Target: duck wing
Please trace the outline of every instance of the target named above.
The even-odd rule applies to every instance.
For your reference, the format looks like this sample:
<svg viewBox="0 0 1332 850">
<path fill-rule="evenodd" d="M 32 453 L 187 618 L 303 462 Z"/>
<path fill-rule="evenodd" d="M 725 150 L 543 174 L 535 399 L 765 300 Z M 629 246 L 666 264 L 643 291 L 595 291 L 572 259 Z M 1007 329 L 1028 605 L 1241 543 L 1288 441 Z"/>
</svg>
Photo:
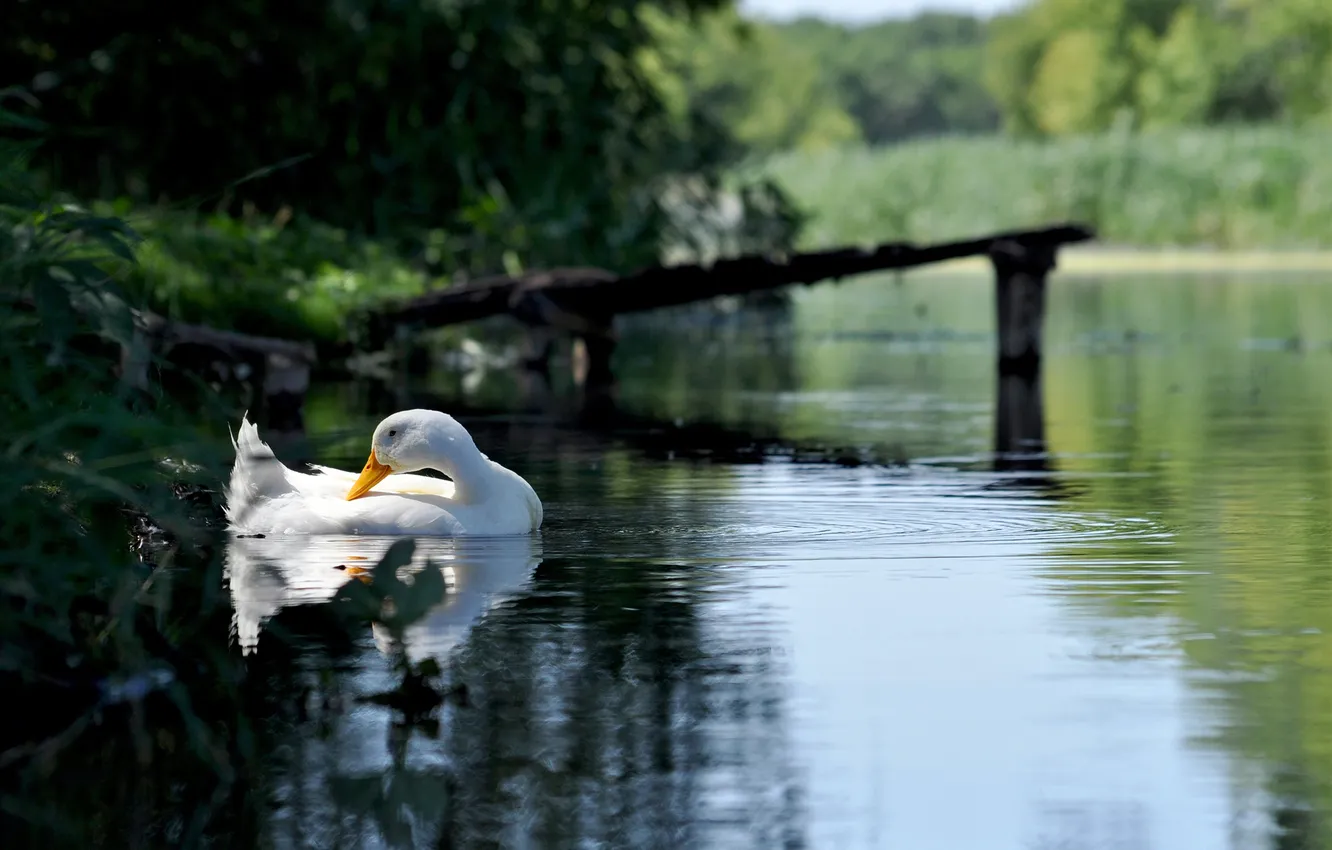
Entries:
<svg viewBox="0 0 1332 850">
<path fill-rule="evenodd" d="M 452 499 L 456 488 L 452 481 L 418 474 L 403 473 L 390 475 L 378 483 L 371 492 L 437 496 Z M 324 496 L 333 495 L 344 499 L 359 474 L 320 465 L 312 465 L 312 469 L 318 474 L 302 477 L 316 480 L 303 483 L 302 490 L 307 486 L 313 488 L 312 493 Z"/>
</svg>

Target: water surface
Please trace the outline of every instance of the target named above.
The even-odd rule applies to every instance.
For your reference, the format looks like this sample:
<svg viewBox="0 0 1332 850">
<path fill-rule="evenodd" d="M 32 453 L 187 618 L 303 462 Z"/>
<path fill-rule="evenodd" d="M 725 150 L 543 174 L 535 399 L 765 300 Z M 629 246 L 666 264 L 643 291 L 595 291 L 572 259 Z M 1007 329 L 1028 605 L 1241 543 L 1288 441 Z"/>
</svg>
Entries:
<svg viewBox="0 0 1332 850">
<path fill-rule="evenodd" d="M 262 676 L 266 653 L 304 658 L 288 688 L 309 688 L 308 710 L 271 733 L 269 813 L 253 826 L 257 841 L 274 846 L 1165 848 L 1332 847 L 1332 280 L 1248 274 L 1229 277 L 1055 277 L 1042 389 L 1048 454 L 1017 472 L 994 460 L 996 394 L 989 281 L 979 277 L 875 278 L 800 292 L 785 318 L 698 320 L 696 312 L 636 321 L 617 354 L 621 408 L 665 423 L 702 421 L 857 454 L 863 465 L 813 464 L 778 458 L 751 465 L 669 457 L 630 436 L 610 437 L 558 425 L 543 394 L 502 370 L 405 388 L 391 401 L 351 387 L 325 387 L 310 402 L 308 437 L 289 452 L 357 468 L 383 408 L 414 402 L 496 412 L 462 417 L 485 452 L 529 478 L 547 505 L 544 531 L 528 542 L 435 541 L 418 551 L 446 572 L 446 600 L 402 637 L 410 659 L 436 658 L 457 693 L 425 724 L 404 725 L 395 710 L 353 699 L 391 685 L 396 643 L 380 629 L 366 629 L 334 653 L 295 616 L 327 604 L 356 563 L 373 563 L 387 539 L 235 541 L 230 557 L 236 635 Z"/>
</svg>

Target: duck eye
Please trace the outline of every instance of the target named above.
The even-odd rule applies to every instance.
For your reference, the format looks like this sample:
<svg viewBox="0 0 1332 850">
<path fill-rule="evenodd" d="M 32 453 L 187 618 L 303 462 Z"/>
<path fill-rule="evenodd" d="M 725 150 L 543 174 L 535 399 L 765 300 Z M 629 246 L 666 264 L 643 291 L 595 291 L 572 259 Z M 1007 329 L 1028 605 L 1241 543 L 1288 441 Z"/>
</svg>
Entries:
<svg viewBox="0 0 1332 850">
<path fill-rule="evenodd" d="M 397 430 L 393 429 L 388 432 L 388 437 L 392 437 L 396 435 L 396 431 Z"/>
</svg>

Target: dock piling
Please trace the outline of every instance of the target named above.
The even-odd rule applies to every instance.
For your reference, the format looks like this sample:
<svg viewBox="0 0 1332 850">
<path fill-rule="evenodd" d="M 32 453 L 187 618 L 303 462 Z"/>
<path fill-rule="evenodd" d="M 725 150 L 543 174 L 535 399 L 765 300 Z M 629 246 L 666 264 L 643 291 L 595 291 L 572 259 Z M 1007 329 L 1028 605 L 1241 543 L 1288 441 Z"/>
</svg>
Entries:
<svg viewBox="0 0 1332 850">
<path fill-rule="evenodd" d="M 998 385 L 994 434 L 996 469 L 1001 471 L 1020 470 L 1043 470 L 1048 468 L 1041 380 L 1039 374 L 1008 373 L 997 375 Z"/>
<path fill-rule="evenodd" d="M 1046 299 L 1045 292 L 1048 273 L 1055 267 L 1057 247 L 1050 242 L 1013 239 L 1001 239 L 994 242 L 988 253 L 996 274 L 997 337 L 998 341 L 998 366 L 1001 373 L 1034 374 L 1039 371 L 1042 354 L 1043 326 Z"/>
<path fill-rule="evenodd" d="M 587 387 L 602 388 L 610 386 L 615 382 L 611 362 L 617 341 L 611 318 L 603 321 L 598 321 L 595 326 L 578 336 L 582 343 L 586 359 L 586 369 L 579 382 Z"/>
</svg>

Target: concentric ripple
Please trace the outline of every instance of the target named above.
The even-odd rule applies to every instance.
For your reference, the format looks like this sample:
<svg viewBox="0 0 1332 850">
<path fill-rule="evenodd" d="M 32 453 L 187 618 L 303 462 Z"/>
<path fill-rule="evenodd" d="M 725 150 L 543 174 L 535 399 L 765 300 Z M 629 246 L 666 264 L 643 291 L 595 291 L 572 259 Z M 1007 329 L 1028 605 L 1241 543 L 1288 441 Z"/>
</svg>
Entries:
<svg viewBox="0 0 1332 850">
<path fill-rule="evenodd" d="M 701 488 L 678 487 L 660 491 L 651 506 L 635 501 L 576 511 L 581 515 L 600 513 L 594 521 L 576 520 L 577 534 L 646 544 L 680 541 L 691 551 L 710 552 L 718 557 L 789 556 L 890 557 L 909 548 L 913 554 L 943 557 L 966 550 L 969 555 L 1000 547 L 1047 549 L 1057 546 L 1100 546 L 1122 541 L 1167 542 L 1171 533 L 1152 519 L 1075 510 L 1071 505 L 1011 490 L 989 490 L 993 476 L 886 476 L 864 471 L 784 473 L 773 467 L 762 467 L 737 477 L 739 487 L 719 492 L 714 483 Z M 572 519 L 559 510 L 550 513 L 547 534 L 561 539 Z"/>
<path fill-rule="evenodd" d="M 717 532 L 774 540 L 786 539 L 804 541 L 833 540 L 843 544 L 877 542 L 923 544 L 938 543 L 997 544 L 1023 542 L 1053 544 L 1150 537 L 1164 534 L 1151 520 L 1093 515 L 998 498 L 969 497 L 941 498 L 936 496 L 917 500 L 901 499 L 843 500 L 833 503 L 809 502 L 798 511 L 781 511 L 761 523 L 739 523 L 729 527 L 717 528 Z"/>
</svg>

